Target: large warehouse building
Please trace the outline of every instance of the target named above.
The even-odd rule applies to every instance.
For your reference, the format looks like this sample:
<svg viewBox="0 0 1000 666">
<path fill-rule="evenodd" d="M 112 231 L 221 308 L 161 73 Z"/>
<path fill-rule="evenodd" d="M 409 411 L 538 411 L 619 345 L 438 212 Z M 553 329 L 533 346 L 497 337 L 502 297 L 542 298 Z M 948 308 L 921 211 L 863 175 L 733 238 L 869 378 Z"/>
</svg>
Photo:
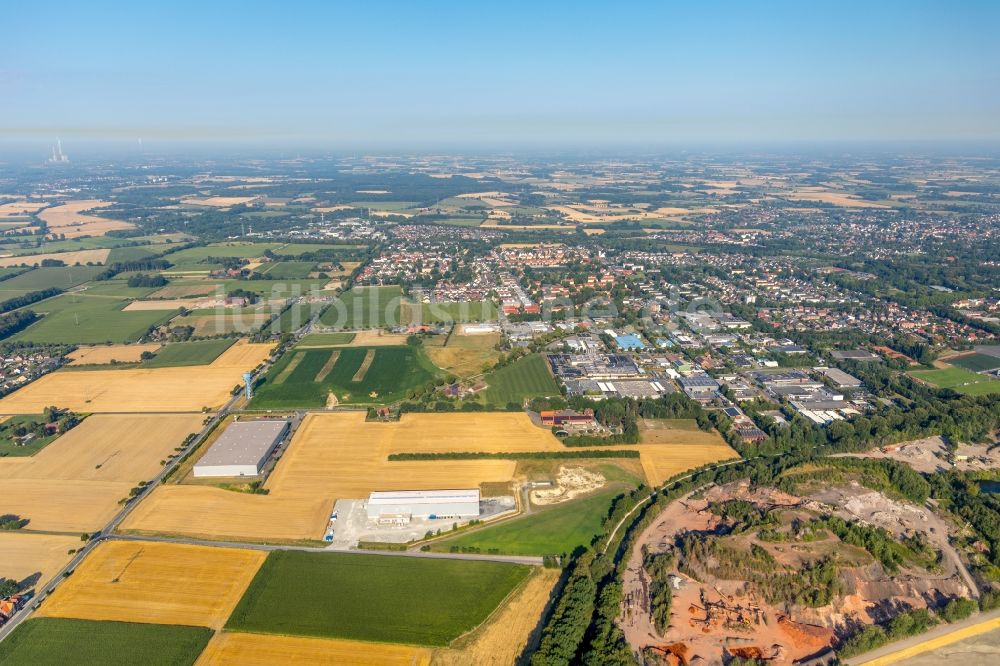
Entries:
<svg viewBox="0 0 1000 666">
<path fill-rule="evenodd" d="M 480 514 L 480 489 L 452 490 L 400 491 L 372 492 L 369 496 L 367 506 L 367 515 L 369 519 L 384 524 L 405 524 L 410 522 L 411 518 L 436 519 L 467 519 L 478 518 Z"/>
<path fill-rule="evenodd" d="M 260 474 L 265 462 L 289 430 L 289 420 L 261 420 L 237 421 L 229 426 L 195 465 L 194 477 L 226 477 L 255 476 Z"/>
</svg>

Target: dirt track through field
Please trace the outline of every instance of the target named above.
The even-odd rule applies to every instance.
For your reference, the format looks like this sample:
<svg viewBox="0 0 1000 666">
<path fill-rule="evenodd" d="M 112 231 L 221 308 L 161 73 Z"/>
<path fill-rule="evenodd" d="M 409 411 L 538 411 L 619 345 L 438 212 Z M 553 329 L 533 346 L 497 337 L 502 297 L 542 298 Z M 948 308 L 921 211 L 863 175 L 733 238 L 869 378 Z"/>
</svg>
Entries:
<svg viewBox="0 0 1000 666">
<path fill-rule="evenodd" d="M 322 383 L 332 370 L 340 356 L 340 350 L 332 352 L 324 365 L 317 374 L 313 380 L 317 383 Z"/>
<path fill-rule="evenodd" d="M 373 349 L 369 349 L 366 354 L 359 368 L 352 378 L 352 382 L 362 382 L 373 362 L 377 351 Z"/>
<path fill-rule="evenodd" d="M 283 384 L 299 365 L 305 357 L 305 353 L 301 352 L 297 352 L 288 364 L 275 378 L 274 383 L 277 385 Z"/>
</svg>

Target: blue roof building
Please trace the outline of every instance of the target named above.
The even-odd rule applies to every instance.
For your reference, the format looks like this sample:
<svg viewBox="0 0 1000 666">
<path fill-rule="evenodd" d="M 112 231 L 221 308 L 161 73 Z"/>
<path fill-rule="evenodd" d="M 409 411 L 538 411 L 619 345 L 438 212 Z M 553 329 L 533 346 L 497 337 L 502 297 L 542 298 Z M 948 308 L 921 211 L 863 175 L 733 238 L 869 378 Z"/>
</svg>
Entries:
<svg viewBox="0 0 1000 666">
<path fill-rule="evenodd" d="M 645 345 L 641 339 L 635 334 L 627 334 L 625 335 L 620 335 L 615 337 L 616 342 L 620 349 L 625 350 L 641 350 L 645 349 Z"/>
</svg>

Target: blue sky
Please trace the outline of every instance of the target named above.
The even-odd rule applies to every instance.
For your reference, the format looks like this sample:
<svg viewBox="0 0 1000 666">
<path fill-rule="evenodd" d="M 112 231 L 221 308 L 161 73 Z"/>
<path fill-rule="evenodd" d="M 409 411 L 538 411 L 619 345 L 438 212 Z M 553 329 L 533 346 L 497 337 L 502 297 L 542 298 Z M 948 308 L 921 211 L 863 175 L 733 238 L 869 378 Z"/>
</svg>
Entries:
<svg viewBox="0 0 1000 666">
<path fill-rule="evenodd" d="M 0 137 L 70 137 L 284 141 L 305 140 L 358 145 L 404 143 L 478 144 L 533 143 L 600 144 L 692 141 L 955 140 L 1000 139 L 1000 2 L 838 1 L 734 2 L 565 3 L 325 2 L 56 2 L 8 4 L 0 50 Z"/>
</svg>

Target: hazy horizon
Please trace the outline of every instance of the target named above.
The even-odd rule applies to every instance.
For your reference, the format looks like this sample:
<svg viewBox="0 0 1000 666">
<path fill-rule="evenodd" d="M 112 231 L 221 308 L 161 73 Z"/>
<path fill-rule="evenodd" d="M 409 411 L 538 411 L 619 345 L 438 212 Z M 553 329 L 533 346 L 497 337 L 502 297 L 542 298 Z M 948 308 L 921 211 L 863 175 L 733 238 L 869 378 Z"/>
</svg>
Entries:
<svg viewBox="0 0 1000 666">
<path fill-rule="evenodd" d="M 991 33 L 1000 16 L 997 3 L 883 2 L 770 3 L 760 8 L 743 3 L 644 3 L 621 9 L 589 3 L 554 5 L 506 4 L 501 11 L 467 4 L 338 6 L 310 2 L 289 6 L 175 3 L 169 7 L 57 2 L 8 8 L 10 30 L 0 45 L 0 140 L 81 141 L 90 139 L 157 142 L 307 143 L 340 146 L 516 146 L 858 142 L 971 142 L 1000 140 L 1000 46 Z"/>
</svg>

